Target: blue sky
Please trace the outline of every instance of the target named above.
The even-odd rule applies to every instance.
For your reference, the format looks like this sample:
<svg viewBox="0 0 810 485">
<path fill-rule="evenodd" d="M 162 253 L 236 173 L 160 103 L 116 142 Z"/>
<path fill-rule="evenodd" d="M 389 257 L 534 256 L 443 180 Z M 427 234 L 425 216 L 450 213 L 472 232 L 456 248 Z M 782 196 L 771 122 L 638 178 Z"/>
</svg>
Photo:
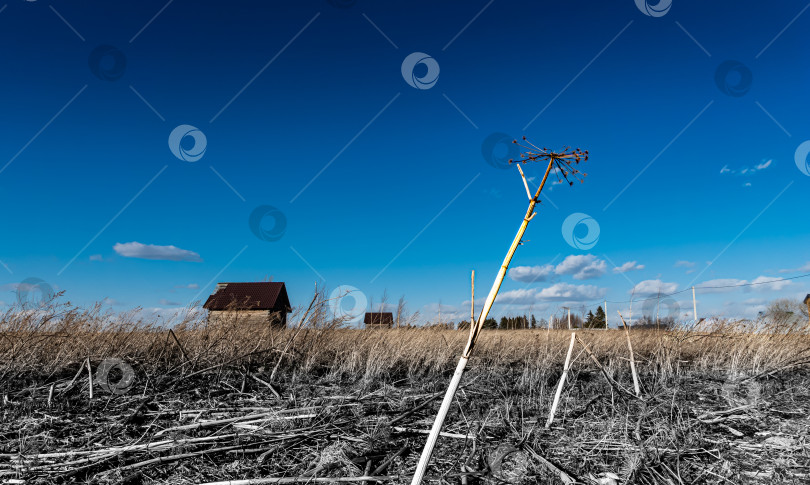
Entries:
<svg viewBox="0 0 810 485">
<path fill-rule="evenodd" d="M 218 281 L 286 281 L 293 305 L 305 304 L 316 283 L 332 289 L 351 285 L 361 299 L 378 304 L 384 291 L 392 303 L 402 295 L 426 319 L 457 320 L 468 314 L 470 270 L 476 269 L 479 296 L 489 288 L 528 203 L 517 170 L 497 163 L 509 146 L 490 141 L 525 136 L 541 146 L 589 149 L 585 184 L 550 186 L 516 256 L 493 314 L 561 314 L 560 306 L 595 309 L 597 300 L 621 301 L 701 286 L 765 283 L 747 287 L 698 291 L 698 316 L 753 317 L 769 299 L 806 295 L 810 279 L 769 282 L 810 272 L 810 242 L 806 212 L 810 179 L 804 142 L 810 140 L 807 2 L 674 2 L 650 6 L 638 1 L 607 2 L 413 1 L 190 2 L 179 0 L 126 4 L 10 1 L 0 7 L 0 61 L 4 65 L 0 151 L 0 199 L 7 209 L 0 252 L 0 302 L 14 303 L 19 288 L 51 287 L 75 304 L 103 301 L 120 311 L 139 306 L 164 314 L 208 295 Z M 691 292 L 682 292 L 666 304 L 682 318 L 691 318 Z M 527 176 L 536 181 L 543 167 L 526 166 Z M 609 314 L 630 309 L 628 303 L 609 304 Z M 402 63 L 416 52 L 414 69 Z"/>
</svg>

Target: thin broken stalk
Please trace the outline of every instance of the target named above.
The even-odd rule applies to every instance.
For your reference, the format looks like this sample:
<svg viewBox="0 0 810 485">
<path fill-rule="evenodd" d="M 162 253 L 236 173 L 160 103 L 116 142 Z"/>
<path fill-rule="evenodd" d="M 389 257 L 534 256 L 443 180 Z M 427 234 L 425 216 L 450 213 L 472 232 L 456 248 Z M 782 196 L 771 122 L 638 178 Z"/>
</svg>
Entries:
<svg viewBox="0 0 810 485">
<path fill-rule="evenodd" d="M 544 428 L 549 429 L 551 425 L 559 403 L 561 395 L 570 366 L 571 357 L 576 337 L 576 333 L 572 332 L 569 347 L 565 361 L 563 371 L 558 385 L 555 394 L 551 409 L 546 423 Z"/>
<path fill-rule="evenodd" d="M 567 176 L 580 173 L 569 165 L 573 161 L 578 162 L 582 159 L 587 160 L 587 152 L 582 152 L 578 149 L 573 151 L 566 149 L 560 153 L 554 153 L 531 145 L 530 150 L 519 163 L 525 163 L 531 161 L 548 160 L 548 165 L 543 178 L 534 196 L 530 198 L 530 202 L 526 213 L 501 266 L 475 325 L 471 325 L 470 335 L 442 402 L 421 455 L 411 483 L 417 485 L 421 483 L 445 419 L 451 405 L 467 363 L 485 321 L 497 295 L 515 251 L 520 244 L 529 222 L 533 219 L 536 214 L 534 210 L 542 190 L 552 169 L 556 166 L 567 180 Z M 525 183 L 525 177 L 520 169 L 521 176 Z"/>
<path fill-rule="evenodd" d="M 633 379 L 634 386 L 634 390 L 637 397 L 640 397 L 640 387 L 635 364 L 634 354 L 630 337 L 629 329 L 620 312 L 617 312 L 619 315 L 625 330 L 626 336 L 630 357 L 630 363 L 631 371 Z"/>
</svg>

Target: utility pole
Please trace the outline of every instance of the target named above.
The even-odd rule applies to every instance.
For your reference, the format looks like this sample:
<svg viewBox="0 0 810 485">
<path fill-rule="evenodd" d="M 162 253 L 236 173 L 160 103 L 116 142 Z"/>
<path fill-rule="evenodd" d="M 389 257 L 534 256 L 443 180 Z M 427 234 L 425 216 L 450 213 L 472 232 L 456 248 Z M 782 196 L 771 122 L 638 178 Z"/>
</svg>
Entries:
<svg viewBox="0 0 810 485">
<path fill-rule="evenodd" d="M 661 290 L 659 286 L 658 297 L 657 295 L 656 314 L 656 322 L 657 330 L 661 331 L 660 330 L 659 316 L 660 308 L 660 302 Z"/>
<path fill-rule="evenodd" d="M 563 306 L 562 308 L 568 311 L 568 329 L 570 330 L 572 329 L 571 324 L 571 315 L 570 311 L 571 311 L 570 307 Z"/>
<path fill-rule="evenodd" d="M 607 307 L 607 302 L 605 299 L 604 304 L 605 323 L 605 329 L 608 329 L 608 319 L 607 314 L 608 316 Z"/>
<path fill-rule="evenodd" d="M 697 317 L 696 304 L 696 300 L 695 287 L 693 286 L 692 285 L 693 303 L 693 317 L 695 322 L 697 323 Z"/>
</svg>

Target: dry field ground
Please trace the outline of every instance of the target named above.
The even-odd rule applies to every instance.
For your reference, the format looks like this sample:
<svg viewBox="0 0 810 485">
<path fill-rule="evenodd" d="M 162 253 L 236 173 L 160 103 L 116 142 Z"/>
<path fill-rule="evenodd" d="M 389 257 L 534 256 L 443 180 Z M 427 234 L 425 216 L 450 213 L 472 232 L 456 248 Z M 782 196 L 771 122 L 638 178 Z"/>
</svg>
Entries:
<svg viewBox="0 0 810 485">
<path fill-rule="evenodd" d="M 4 314 L 0 326 L 0 483 L 198 484 L 203 483 L 408 483 L 434 416 L 467 336 L 465 331 L 410 329 L 373 331 L 336 329 L 320 315 L 311 315 L 300 329 L 276 330 L 241 325 L 236 321 L 210 326 L 193 319 L 173 327 L 173 333 L 128 317 L 63 306 L 44 311 Z M 545 426 L 570 339 L 568 330 L 485 331 L 481 336 L 431 462 L 427 477 L 435 483 L 588 483 L 593 484 L 810 483 L 810 335 L 798 326 L 719 323 L 697 329 L 631 331 L 642 395 L 634 398 L 625 333 L 617 330 L 578 330 L 578 336 L 593 352 L 594 359 L 577 343 L 559 407 L 550 429 Z"/>
</svg>

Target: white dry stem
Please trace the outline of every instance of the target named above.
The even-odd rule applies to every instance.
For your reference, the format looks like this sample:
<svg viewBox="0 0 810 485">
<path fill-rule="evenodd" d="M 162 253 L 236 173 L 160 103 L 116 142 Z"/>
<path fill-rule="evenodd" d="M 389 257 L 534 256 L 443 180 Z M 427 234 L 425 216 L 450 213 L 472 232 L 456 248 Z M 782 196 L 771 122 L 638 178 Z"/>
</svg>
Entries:
<svg viewBox="0 0 810 485">
<path fill-rule="evenodd" d="M 472 322 L 469 338 L 447 390 L 421 455 L 411 483 L 413 485 L 420 484 L 426 472 L 428 464 L 432 454 L 448 411 L 451 405 L 467 363 L 485 321 L 497 295 L 512 258 L 517 248 L 520 244 L 529 222 L 536 216 L 534 209 L 543 188 L 554 163 L 553 158 L 549 163 L 541 183 L 534 196 L 530 201 L 527 211 L 503 262 L 485 302 L 477 322 L 473 327 Z M 518 166 L 522 177 L 526 181 L 522 171 Z"/>
<path fill-rule="evenodd" d="M 576 337 L 576 333 L 572 332 L 569 347 L 565 361 L 562 375 L 561 376 L 555 394 L 551 409 L 545 427 L 546 429 L 550 428 L 560 400 L 562 391 L 570 368 L 570 362 Z"/>
<path fill-rule="evenodd" d="M 634 386 L 634 390 L 637 397 L 640 397 L 640 387 L 634 358 L 634 354 L 630 337 L 629 328 L 623 318 L 620 312 L 617 312 L 619 315 L 625 330 L 626 336 L 630 357 L 630 363 L 631 371 L 633 379 Z"/>
</svg>

